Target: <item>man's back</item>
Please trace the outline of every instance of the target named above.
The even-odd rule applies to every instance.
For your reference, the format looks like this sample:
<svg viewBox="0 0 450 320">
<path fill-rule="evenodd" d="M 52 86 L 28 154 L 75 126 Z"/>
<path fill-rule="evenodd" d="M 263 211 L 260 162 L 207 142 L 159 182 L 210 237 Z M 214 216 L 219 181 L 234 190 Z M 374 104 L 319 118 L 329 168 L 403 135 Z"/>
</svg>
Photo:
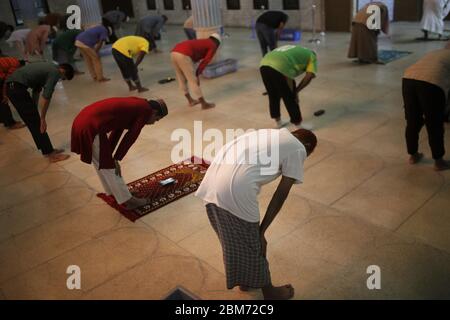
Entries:
<svg viewBox="0 0 450 320">
<path fill-rule="evenodd" d="M 242 219 L 249 222 L 259 222 L 259 207 L 257 197 L 262 186 L 275 180 L 281 175 L 295 179 L 300 184 L 303 180 L 303 163 L 307 156 L 305 148 L 287 129 L 277 130 L 266 129 L 251 132 L 241 136 L 223 147 L 218 153 L 210 167 L 197 193 L 198 197 L 209 203 L 213 203 L 220 207 L 225 209 Z"/>
</svg>

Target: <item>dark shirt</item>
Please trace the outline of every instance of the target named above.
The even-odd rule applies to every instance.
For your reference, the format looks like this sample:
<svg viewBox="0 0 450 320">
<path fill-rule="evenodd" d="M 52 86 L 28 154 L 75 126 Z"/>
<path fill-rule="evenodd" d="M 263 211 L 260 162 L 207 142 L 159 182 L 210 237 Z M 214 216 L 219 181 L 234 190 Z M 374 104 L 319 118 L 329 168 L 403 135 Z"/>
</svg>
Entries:
<svg viewBox="0 0 450 320">
<path fill-rule="evenodd" d="M 61 78 L 58 66 L 52 63 L 46 62 L 37 62 L 35 63 L 31 63 L 17 70 L 7 79 L 6 83 L 16 82 L 34 90 L 44 89 L 42 95 L 44 98 L 50 100 L 53 94 L 56 85 Z"/>
<path fill-rule="evenodd" d="M 279 11 L 268 11 L 264 13 L 257 19 L 257 23 L 261 23 L 266 25 L 274 29 L 280 28 L 279 27 L 281 23 L 286 23 L 288 20 L 288 15 L 283 12 Z"/>
<path fill-rule="evenodd" d="M 79 30 L 66 30 L 57 34 L 56 38 L 53 42 L 53 48 L 58 49 L 60 49 L 70 54 L 75 54 L 77 48 L 75 45 L 76 37 L 83 31 Z"/>
</svg>

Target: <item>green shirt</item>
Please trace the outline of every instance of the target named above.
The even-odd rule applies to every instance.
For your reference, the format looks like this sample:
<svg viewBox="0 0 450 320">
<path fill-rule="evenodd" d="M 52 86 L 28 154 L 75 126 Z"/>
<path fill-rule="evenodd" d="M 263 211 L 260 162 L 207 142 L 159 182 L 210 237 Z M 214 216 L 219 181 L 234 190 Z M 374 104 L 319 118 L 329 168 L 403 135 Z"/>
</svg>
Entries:
<svg viewBox="0 0 450 320">
<path fill-rule="evenodd" d="M 34 90 L 39 90 L 43 88 L 42 96 L 46 99 L 50 100 L 53 94 L 56 85 L 61 78 L 58 66 L 52 63 L 46 62 L 38 62 L 34 63 L 31 63 L 17 70 L 7 79 L 7 83 L 16 82 Z"/>
<path fill-rule="evenodd" d="M 79 30 L 66 30 L 57 34 L 56 38 L 53 42 L 53 48 L 60 49 L 61 49 L 70 54 L 74 54 L 76 52 L 77 48 L 75 45 L 76 37 L 83 31 Z"/>
<path fill-rule="evenodd" d="M 262 59 L 261 66 L 267 66 L 274 69 L 291 79 L 294 79 L 305 72 L 316 74 L 317 72 L 317 58 L 315 52 L 309 49 L 294 45 L 285 45 L 287 46 L 280 47 L 269 53 Z"/>
</svg>

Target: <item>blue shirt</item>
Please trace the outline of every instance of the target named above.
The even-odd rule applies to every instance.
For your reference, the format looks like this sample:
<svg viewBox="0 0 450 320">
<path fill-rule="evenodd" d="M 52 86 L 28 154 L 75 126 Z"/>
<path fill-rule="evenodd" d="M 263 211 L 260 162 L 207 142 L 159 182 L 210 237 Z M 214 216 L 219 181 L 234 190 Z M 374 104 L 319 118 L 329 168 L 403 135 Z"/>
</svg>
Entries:
<svg viewBox="0 0 450 320">
<path fill-rule="evenodd" d="M 91 48 L 94 48 L 96 44 L 100 42 L 105 41 L 108 39 L 108 30 L 103 26 L 97 26 L 92 28 L 91 28 L 79 34 L 76 39 L 77 40 L 81 42 L 87 46 Z"/>
</svg>

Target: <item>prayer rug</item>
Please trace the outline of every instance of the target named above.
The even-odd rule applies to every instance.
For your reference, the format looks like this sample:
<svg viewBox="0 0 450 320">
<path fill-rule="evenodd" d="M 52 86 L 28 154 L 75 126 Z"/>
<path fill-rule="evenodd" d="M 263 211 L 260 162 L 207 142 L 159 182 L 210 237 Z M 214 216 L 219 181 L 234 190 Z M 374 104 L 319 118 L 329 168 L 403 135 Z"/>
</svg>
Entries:
<svg viewBox="0 0 450 320">
<path fill-rule="evenodd" d="M 96 195 L 127 218 L 133 222 L 154 211 L 159 209 L 192 193 L 197 191 L 205 175 L 209 165 L 205 160 L 193 157 L 190 159 L 168 167 L 150 175 L 128 184 L 129 189 L 133 196 L 141 198 L 152 199 L 149 205 L 133 210 L 129 210 L 122 205 L 118 204 L 113 196 L 110 196 L 103 193 Z M 162 186 L 159 182 L 170 178 L 176 179 L 176 183 L 166 186 Z"/>
<path fill-rule="evenodd" d="M 406 51 L 386 50 L 380 50 L 378 53 L 378 59 L 386 64 L 397 60 L 405 57 L 413 53 L 411 52 Z"/>
</svg>

